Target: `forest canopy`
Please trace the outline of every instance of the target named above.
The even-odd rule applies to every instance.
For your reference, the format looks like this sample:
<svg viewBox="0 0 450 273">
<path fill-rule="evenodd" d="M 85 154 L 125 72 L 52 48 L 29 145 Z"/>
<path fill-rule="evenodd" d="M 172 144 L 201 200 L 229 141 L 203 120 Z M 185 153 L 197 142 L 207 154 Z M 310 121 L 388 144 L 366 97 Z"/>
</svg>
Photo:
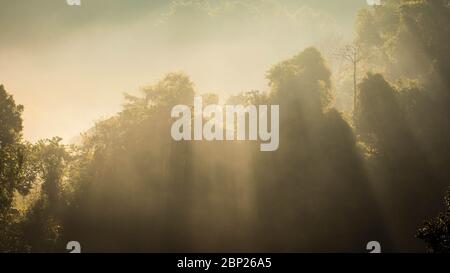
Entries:
<svg viewBox="0 0 450 273">
<path fill-rule="evenodd" d="M 7 86 L 0 86 L 0 252 L 65 252 L 66 242 L 76 239 L 86 252 L 183 252 L 187 251 L 318 252 L 362 252 L 369 241 L 380 241 L 384 251 L 416 251 L 449 252 L 449 215 L 450 206 L 448 194 L 450 167 L 450 59 L 450 6 L 447 0 L 410 1 L 390 0 L 379 6 L 370 6 L 360 9 L 355 24 L 355 39 L 345 47 L 329 45 L 334 57 L 352 65 L 336 68 L 327 50 L 311 46 L 298 49 L 298 53 L 265 68 L 268 90 L 246 90 L 224 99 L 217 93 L 200 93 L 187 72 L 172 72 L 142 89 L 140 94 L 125 94 L 121 112 L 97 122 L 73 144 L 67 144 L 59 137 L 30 142 L 23 138 L 23 106 L 16 103 Z M 193 106 L 194 96 L 202 96 L 203 107 L 214 104 L 229 105 L 279 105 L 279 148 L 269 153 L 259 152 L 259 142 L 242 139 L 238 141 L 176 141 L 171 136 L 171 127 L 176 119 L 170 114 L 173 107 L 180 104 Z M 345 107 L 339 107 L 339 99 L 345 100 Z"/>
</svg>

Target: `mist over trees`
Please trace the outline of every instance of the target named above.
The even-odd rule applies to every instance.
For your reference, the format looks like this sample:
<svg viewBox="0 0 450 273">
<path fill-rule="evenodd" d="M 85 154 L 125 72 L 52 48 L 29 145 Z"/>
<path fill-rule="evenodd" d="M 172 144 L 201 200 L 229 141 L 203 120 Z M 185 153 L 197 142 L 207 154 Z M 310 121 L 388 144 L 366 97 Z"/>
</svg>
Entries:
<svg viewBox="0 0 450 273">
<path fill-rule="evenodd" d="M 174 141 L 170 134 L 172 106 L 179 104 L 192 105 L 196 90 L 188 75 L 180 72 L 170 73 L 155 83 L 142 89 L 139 96 L 125 94 L 123 109 L 118 114 L 97 123 L 83 134 L 79 144 L 63 145 L 59 137 L 28 143 L 22 137 L 22 106 L 17 104 L 4 87 L 0 85 L 0 252 L 64 252 L 67 241 L 78 240 L 86 252 L 255 251 L 285 252 L 290 251 L 365 251 L 366 243 L 373 240 L 381 242 L 383 251 L 416 251 L 449 252 L 448 193 L 442 210 L 442 198 L 449 184 L 450 146 L 449 40 L 450 10 L 448 1 L 391 1 L 382 6 L 362 9 L 355 24 L 355 43 L 363 56 L 358 73 L 364 75 L 357 83 L 356 89 L 338 90 L 352 94 L 350 103 L 356 106 L 350 119 L 333 107 L 336 86 L 328 61 L 318 49 L 310 47 L 266 69 L 270 92 L 250 90 L 228 98 L 225 104 L 280 104 L 280 146 L 276 152 L 259 152 L 259 143 L 250 141 Z M 219 103 L 219 96 L 214 93 L 202 94 L 204 105 Z"/>
</svg>

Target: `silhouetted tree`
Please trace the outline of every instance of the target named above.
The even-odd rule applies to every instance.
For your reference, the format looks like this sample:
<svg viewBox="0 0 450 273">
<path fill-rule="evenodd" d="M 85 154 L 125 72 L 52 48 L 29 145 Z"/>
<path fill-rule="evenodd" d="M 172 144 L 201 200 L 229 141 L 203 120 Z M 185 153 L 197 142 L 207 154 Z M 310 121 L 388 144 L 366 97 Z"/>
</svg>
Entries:
<svg viewBox="0 0 450 273">
<path fill-rule="evenodd" d="M 40 183 L 39 196 L 27 211 L 26 218 L 21 225 L 24 231 L 24 238 L 27 244 L 31 247 L 31 251 L 35 252 L 62 251 L 64 248 L 61 240 L 63 229 L 61 218 L 66 205 L 66 198 L 64 195 L 64 178 L 69 159 L 69 154 L 65 146 L 61 144 L 61 138 L 56 137 L 48 140 L 40 140 L 34 147 L 34 151 L 36 158 L 38 174 Z"/>
<path fill-rule="evenodd" d="M 444 201 L 444 212 L 440 213 L 436 218 L 429 220 L 425 222 L 423 227 L 419 228 L 417 232 L 416 237 L 422 240 L 426 243 L 428 251 L 434 253 L 450 253 L 450 187 L 445 194 Z"/>
<path fill-rule="evenodd" d="M 263 249 L 298 251 L 318 251 L 323 250 L 362 251 L 365 238 L 382 238 L 388 247 L 389 243 L 378 209 L 376 201 L 372 195 L 361 161 L 351 129 L 336 110 L 329 108 L 332 96 L 331 74 L 319 52 L 313 48 L 309 48 L 294 57 L 276 65 L 269 71 L 268 76 L 272 90 L 270 104 L 280 104 L 280 149 L 270 154 L 256 154 L 255 169 L 262 226 Z"/>
<path fill-rule="evenodd" d="M 21 116 L 24 109 L 22 105 L 17 105 L 11 95 L 7 93 L 3 86 L 4 85 L 0 85 L 0 251 L 11 251 L 24 250 L 21 232 L 17 224 L 20 219 L 18 212 L 13 205 L 15 192 L 26 196 L 32 186 L 36 175 L 30 145 L 22 141 L 22 120 Z"/>
</svg>

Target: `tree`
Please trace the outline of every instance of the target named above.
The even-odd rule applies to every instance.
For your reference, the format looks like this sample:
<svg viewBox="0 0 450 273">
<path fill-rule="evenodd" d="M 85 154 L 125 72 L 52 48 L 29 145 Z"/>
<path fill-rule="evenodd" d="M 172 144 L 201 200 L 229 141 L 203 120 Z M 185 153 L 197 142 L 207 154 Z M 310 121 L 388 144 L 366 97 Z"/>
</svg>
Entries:
<svg viewBox="0 0 450 273">
<path fill-rule="evenodd" d="M 63 185 L 62 185 L 67 163 L 70 156 L 64 145 L 61 144 L 62 139 L 58 137 L 46 140 L 41 140 L 36 144 L 37 156 L 39 160 L 39 172 L 43 182 L 42 187 L 43 192 L 47 197 L 50 205 L 58 211 L 58 206 L 61 206 L 61 194 Z"/>
<path fill-rule="evenodd" d="M 332 90 L 331 73 L 325 61 L 317 49 L 312 47 L 306 49 L 302 52 L 289 59 L 275 65 L 268 71 L 267 75 L 273 94 L 275 100 L 280 103 L 295 107 L 288 109 L 292 111 L 300 111 L 306 116 L 314 116 L 329 106 L 332 100 Z M 289 116 L 295 116 L 295 112 L 290 112 Z"/>
<path fill-rule="evenodd" d="M 34 146 L 34 151 L 40 184 L 39 196 L 26 213 L 26 218 L 21 224 L 24 231 L 24 238 L 27 244 L 31 247 L 31 251 L 36 252 L 57 251 L 62 249 L 61 240 L 63 229 L 61 218 L 66 205 L 67 198 L 64 195 L 64 187 L 63 182 L 70 156 L 65 146 L 60 143 L 62 139 L 58 137 L 54 137 L 53 139 L 41 140 Z"/>
<path fill-rule="evenodd" d="M 368 73 L 359 85 L 360 94 L 357 103 L 359 106 L 358 112 L 355 113 L 355 122 L 357 134 L 370 146 L 372 150 L 377 150 L 378 152 L 389 151 L 397 147 L 400 142 L 405 141 L 406 128 L 404 126 L 404 121 L 402 113 L 397 101 L 396 94 L 396 90 L 384 78 L 381 74 L 376 74 Z"/>
<path fill-rule="evenodd" d="M 422 240 L 426 243 L 428 252 L 437 253 L 450 253 L 450 187 L 449 187 L 444 198 L 444 212 L 440 213 L 436 218 L 429 220 L 425 221 L 423 227 L 419 228 L 417 232 L 416 237 Z"/>
<path fill-rule="evenodd" d="M 449 62 L 450 64 L 449 36 L 441 33 L 449 31 L 450 21 L 450 7 L 447 0 L 433 0 L 411 1 L 390 0 L 381 6 L 361 9 L 356 23 L 357 35 L 356 41 L 361 45 L 363 53 L 371 54 L 370 67 L 384 74 L 368 76 L 360 86 L 359 92 L 358 107 L 357 133 L 364 145 L 371 147 L 372 153 L 368 160 L 373 178 L 379 188 L 380 198 L 385 198 L 386 214 L 393 226 L 392 229 L 399 245 L 419 250 L 421 246 L 409 236 L 416 228 L 417 222 L 426 217 L 440 206 L 434 197 L 442 192 L 448 184 L 450 157 L 450 123 Z"/>
<path fill-rule="evenodd" d="M 22 105 L 17 105 L 11 95 L 7 93 L 2 84 L 0 87 L 0 251 L 13 251 L 20 248 L 19 231 L 17 225 L 15 224 L 18 220 L 18 213 L 13 206 L 14 196 L 16 192 L 24 195 L 28 193 L 34 182 L 36 177 L 36 172 L 35 163 L 32 152 L 32 145 L 22 142 L 22 120 L 21 116 L 24 109 Z"/>
<path fill-rule="evenodd" d="M 448 78 L 450 58 L 448 45 L 450 41 L 449 35 L 442 35 L 443 31 L 448 33 L 450 24 L 450 7 L 447 0 L 400 1 L 396 0 L 391 0 L 382 6 L 363 9 L 359 12 L 356 24 L 357 36 L 357 41 L 365 52 L 369 52 L 376 55 L 376 61 L 386 68 L 386 76 L 391 80 L 402 78 L 418 79 L 423 82 L 449 85 Z"/>
<path fill-rule="evenodd" d="M 341 49 L 339 51 L 336 55 L 351 63 L 352 64 L 353 74 L 353 108 L 354 118 L 357 111 L 357 66 L 359 62 L 363 59 L 360 46 L 356 43 L 352 43 L 347 45 Z"/>
<path fill-rule="evenodd" d="M 267 154 L 256 153 L 254 167 L 259 212 L 258 221 L 261 243 L 273 250 L 294 251 L 357 251 L 366 237 L 382 238 L 388 248 L 389 243 L 383 227 L 378 224 L 381 218 L 362 166 L 351 128 L 338 111 L 330 107 L 332 92 L 331 72 L 320 53 L 314 48 L 308 48 L 291 58 L 273 66 L 268 73 L 271 89 L 268 104 L 280 104 L 280 147 L 276 152 Z"/>
</svg>

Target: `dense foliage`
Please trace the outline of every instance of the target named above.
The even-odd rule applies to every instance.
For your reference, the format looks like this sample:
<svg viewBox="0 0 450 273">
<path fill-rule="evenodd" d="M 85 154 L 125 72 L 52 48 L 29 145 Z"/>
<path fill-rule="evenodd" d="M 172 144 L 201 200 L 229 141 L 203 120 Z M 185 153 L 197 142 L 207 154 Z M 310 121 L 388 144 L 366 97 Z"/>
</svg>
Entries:
<svg viewBox="0 0 450 273">
<path fill-rule="evenodd" d="M 280 104 L 280 147 L 276 152 L 262 153 L 254 141 L 176 142 L 170 137 L 171 109 L 176 104 L 192 105 L 195 94 L 194 84 L 184 73 L 170 73 L 154 84 L 143 89 L 141 96 L 125 95 L 126 102 L 120 113 L 98 123 L 82 135 L 82 142 L 72 146 L 64 145 L 58 137 L 31 144 L 22 139 L 22 106 L 15 103 L 11 95 L 0 85 L 0 252 L 28 251 L 34 252 L 65 251 L 65 243 L 74 240 L 80 241 L 85 251 L 365 251 L 365 244 L 372 240 L 381 241 L 384 251 L 425 250 L 424 243 L 413 236 L 420 224 L 441 209 L 439 198 L 449 185 L 450 169 L 450 106 L 449 43 L 450 9 L 448 1 L 406 1 L 390 0 L 385 5 L 361 10 L 356 23 L 357 37 L 354 43 L 364 57 L 364 76 L 357 84 L 356 103 L 351 123 L 333 107 L 333 92 L 335 88 L 327 61 L 316 48 L 307 48 L 296 55 L 273 66 L 266 72 L 271 92 L 249 91 L 228 98 L 227 104 Z M 425 241 L 428 251 L 449 252 L 449 215 L 450 197 L 446 194 L 446 211 L 419 228 L 416 237 Z M 218 95 L 203 94 L 205 104 L 217 103 Z"/>
</svg>

